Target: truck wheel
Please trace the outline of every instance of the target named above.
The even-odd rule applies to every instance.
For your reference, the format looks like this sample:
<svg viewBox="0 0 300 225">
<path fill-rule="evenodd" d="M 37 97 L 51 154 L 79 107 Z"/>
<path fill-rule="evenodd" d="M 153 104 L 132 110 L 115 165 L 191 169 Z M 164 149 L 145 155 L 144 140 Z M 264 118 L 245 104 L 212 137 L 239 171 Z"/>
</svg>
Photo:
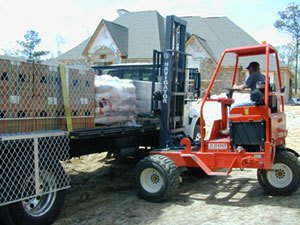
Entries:
<svg viewBox="0 0 300 225">
<path fill-rule="evenodd" d="M 200 126 L 199 124 L 196 124 L 194 130 L 193 138 L 195 141 L 199 141 L 201 139 Z"/>
<path fill-rule="evenodd" d="M 40 173 L 41 174 L 40 181 L 41 181 L 40 188 L 45 190 L 49 191 L 49 193 L 43 195 L 30 198 L 11 204 L 4 206 L 0 208 L 0 217 L 4 224 L 25 225 L 41 225 L 39 224 L 47 225 L 51 224 L 57 217 L 62 208 L 65 198 L 66 194 L 66 190 L 54 191 L 57 187 L 55 176 L 58 172 L 53 173 L 50 171 L 45 170 L 41 170 Z M 34 188 L 34 183 L 30 182 L 31 178 L 30 177 L 24 185 L 24 188 Z"/>
<path fill-rule="evenodd" d="M 258 169 L 257 174 L 258 179 L 259 183 L 266 193 L 273 195 L 290 195 L 298 189 L 300 185 L 300 163 L 295 155 L 287 151 L 283 150 L 280 150 L 276 152 L 274 163 L 271 170 L 266 170 Z"/>
<path fill-rule="evenodd" d="M 201 132 L 200 121 L 198 120 L 194 128 L 193 136 L 193 140 L 196 141 L 200 141 L 201 139 Z M 205 126 L 204 124 L 204 137 L 206 132 Z"/>
<path fill-rule="evenodd" d="M 166 156 L 158 155 L 150 155 L 140 161 L 137 165 L 135 171 L 135 180 L 138 192 L 141 197 L 148 201 L 153 202 L 162 202 L 168 200 L 173 196 L 177 189 L 179 184 L 180 178 L 180 174 L 177 167 L 173 161 Z"/>
</svg>

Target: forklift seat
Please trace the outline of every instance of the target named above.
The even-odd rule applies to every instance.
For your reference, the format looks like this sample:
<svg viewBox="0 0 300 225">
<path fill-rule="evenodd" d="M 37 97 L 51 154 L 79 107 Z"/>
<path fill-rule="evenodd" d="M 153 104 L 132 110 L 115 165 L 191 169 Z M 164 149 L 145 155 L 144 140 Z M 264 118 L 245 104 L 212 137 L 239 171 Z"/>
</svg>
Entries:
<svg viewBox="0 0 300 225">
<path fill-rule="evenodd" d="M 278 100 L 276 95 L 271 95 L 267 98 L 270 98 L 268 99 L 269 103 L 269 108 L 271 109 L 271 113 L 274 113 L 278 111 L 278 109 L 277 100 Z"/>
<path fill-rule="evenodd" d="M 252 91 L 250 96 L 251 100 L 252 101 L 253 101 L 256 106 L 263 105 L 264 105 L 265 84 L 265 82 L 264 81 L 260 81 L 256 83 L 256 90 Z M 271 113 L 273 113 L 277 112 L 277 96 L 273 94 L 272 94 L 268 96 L 268 100 L 269 108 L 271 109 Z M 276 88 L 274 84 L 269 84 L 269 92 L 275 92 L 276 90 Z"/>
</svg>

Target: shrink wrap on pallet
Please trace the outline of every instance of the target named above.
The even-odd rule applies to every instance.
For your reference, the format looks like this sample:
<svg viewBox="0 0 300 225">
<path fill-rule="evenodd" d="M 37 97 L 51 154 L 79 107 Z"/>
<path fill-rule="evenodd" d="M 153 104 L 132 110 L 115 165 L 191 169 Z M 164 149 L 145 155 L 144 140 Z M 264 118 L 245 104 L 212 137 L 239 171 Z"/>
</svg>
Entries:
<svg viewBox="0 0 300 225">
<path fill-rule="evenodd" d="M 99 76 L 96 76 L 95 81 L 95 124 L 103 124 L 110 125 L 112 124 L 130 122 L 135 123 L 136 115 L 136 100 L 135 87 L 132 80 L 127 80 L 121 79 L 107 75 L 103 75 Z"/>
<path fill-rule="evenodd" d="M 151 97 L 152 87 L 152 82 L 150 81 L 144 81 L 134 80 L 133 82 L 136 89 L 136 103 L 137 113 L 140 114 L 151 114 L 151 101 L 152 101 Z M 157 82 L 155 84 L 155 88 L 154 92 L 161 92 L 162 90 L 162 84 Z"/>
</svg>

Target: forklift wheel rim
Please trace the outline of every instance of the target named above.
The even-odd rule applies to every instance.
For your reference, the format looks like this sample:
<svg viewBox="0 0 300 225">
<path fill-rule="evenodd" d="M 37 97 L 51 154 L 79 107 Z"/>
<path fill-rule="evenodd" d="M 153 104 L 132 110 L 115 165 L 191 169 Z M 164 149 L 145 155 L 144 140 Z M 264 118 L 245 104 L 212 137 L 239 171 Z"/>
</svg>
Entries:
<svg viewBox="0 0 300 225">
<path fill-rule="evenodd" d="M 140 178 L 141 184 L 144 190 L 150 193 L 157 193 L 162 188 L 163 184 L 163 179 L 161 175 L 156 169 L 152 168 L 148 168 L 144 170 L 143 171 L 140 176 Z"/>
<path fill-rule="evenodd" d="M 277 188 L 284 188 L 286 187 L 292 182 L 293 178 L 293 173 L 290 167 L 289 167 L 285 164 L 281 163 L 277 163 L 273 165 L 272 170 L 267 173 L 267 177 L 271 185 Z"/>
</svg>

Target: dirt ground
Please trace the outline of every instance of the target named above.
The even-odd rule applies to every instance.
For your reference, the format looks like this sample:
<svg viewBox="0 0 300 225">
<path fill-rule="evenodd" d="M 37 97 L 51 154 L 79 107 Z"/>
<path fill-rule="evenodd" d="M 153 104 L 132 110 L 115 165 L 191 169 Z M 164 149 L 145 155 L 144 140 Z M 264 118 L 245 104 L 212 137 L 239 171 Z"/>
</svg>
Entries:
<svg viewBox="0 0 300 225">
<path fill-rule="evenodd" d="M 169 224 L 187 224 L 191 225 L 206 224 L 257 224 L 272 224 L 293 225 L 300 224 L 300 189 L 289 197 L 274 197 L 266 195 L 258 183 L 256 176 L 256 170 L 235 170 L 227 177 L 205 177 L 199 178 L 187 174 L 183 174 L 179 192 L 170 202 L 162 203 L 150 203 L 138 197 L 133 185 L 132 173 L 137 159 L 126 159 L 119 161 L 105 159 L 105 153 L 100 153 L 71 159 L 65 166 L 71 177 L 71 187 L 67 193 L 66 201 L 61 213 L 53 225 L 88 225 L 103 224 L 107 225 L 114 224 Z M 289 135 L 287 141 L 287 146 L 300 153 L 299 139 L 300 135 L 300 106 L 286 106 Z"/>
</svg>

